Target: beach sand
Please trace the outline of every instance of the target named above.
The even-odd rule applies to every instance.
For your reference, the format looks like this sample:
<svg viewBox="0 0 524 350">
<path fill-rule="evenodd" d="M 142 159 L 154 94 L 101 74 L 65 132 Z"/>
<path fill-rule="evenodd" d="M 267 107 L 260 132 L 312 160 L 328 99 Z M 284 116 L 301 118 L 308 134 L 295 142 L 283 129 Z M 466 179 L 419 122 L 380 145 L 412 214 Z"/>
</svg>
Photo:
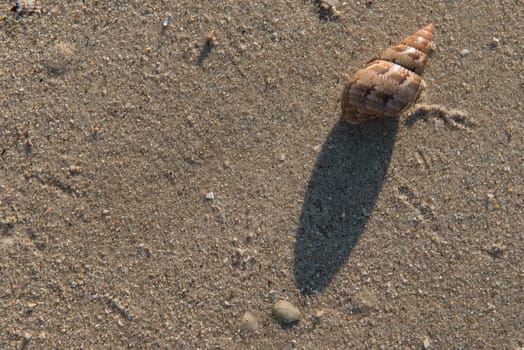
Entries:
<svg viewBox="0 0 524 350">
<path fill-rule="evenodd" d="M 146 1 L 44 1 L 41 15 L 19 17 L 11 10 L 15 1 L 1 2 L 0 17 L 0 348 L 5 349 L 156 349 L 519 349 L 524 347 L 524 187 L 523 183 L 524 9 L 523 1 L 331 1 L 338 13 L 313 1 Z M 345 79 L 379 53 L 432 21 L 437 49 L 423 75 L 427 87 L 418 104 L 402 116 L 352 126 L 340 121 L 340 96 Z M 271 314 L 277 300 L 288 300 L 300 310 L 300 322 L 283 327 Z"/>
</svg>

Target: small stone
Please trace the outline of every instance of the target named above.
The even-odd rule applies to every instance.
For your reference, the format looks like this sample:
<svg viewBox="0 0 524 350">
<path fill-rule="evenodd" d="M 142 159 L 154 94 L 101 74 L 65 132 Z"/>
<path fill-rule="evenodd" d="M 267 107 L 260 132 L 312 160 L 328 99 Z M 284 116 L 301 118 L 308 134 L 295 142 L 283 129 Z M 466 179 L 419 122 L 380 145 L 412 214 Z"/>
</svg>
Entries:
<svg viewBox="0 0 524 350">
<path fill-rule="evenodd" d="M 82 168 L 80 166 L 72 165 L 69 168 L 69 173 L 71 176 L 75 176 L 81 174 L 82 170 Z"/>
<path fill-rule="evenodd" d="M 315 318 L 319 318 L 319 319 L 323 317 L 325 314 L 326 313 L 325 310 L 321 309 L 317 309 L 316 311 L 315 309 L 314 316 Z"/>
<path fill-rule="evenodd" d="M 499 39 L 495 37 L 493 37 L 491 42 L 490 44 L 491 48 L 493 48 L 494 49 L 499 47 L 500 45 L 500 39 Z"/>
<path fill-rule="evenodd" d="M 319 144 L 313 147 L 313 149 L 314 151 L 319 152 L 320 152 L 322 148 L 322 144 Z"/>
<path fill-rule="evenodd" d="M 341 13 L 335 8 L 339 5 L 339 0 L 316 0 L 317 5 L 319 8 L 319 13 L 321 18 L 325 18 L 335 19 L 339 17 Z"/>
<path fill-rule="evenodd" d="M 339 5 L 339 0 L 323 0 L 322 2 L 327 4 L 332 7 L 335 7 Z"/>
<path fill-rule="evenodd" d="M 242 51 L 246 51 L 248 49 L 248 45 L 244 43 L 239 43 L 239 49 Z"/>
<path fill-rule="evenodd" d="M 428 336 L 424 336 L 423 341 L 423 349 L 429 349 L 430 345 L 431 345 L 430 338 Z"/>
<path fill-rule="evenodd" d="M 205 200 L 210 200 L 210 201 L 214 200 L 215 196 L 214 198 L 214 193 L 212 192 L 208 192 L 205 197 L 207 199 Z"/>
<path fill-rule="evenodd" d="M 276 302 L 272 310 L 273 316 L 281 323 L 286 325 L 295 323 L 299 321 L 301 315 L 300 310 L 288 301 L 281 300 Z"/>
<path fill-rule="evenodd" d="M 258 331 L 259 327 L 259 323 L 258 320 L 254 314 L 248 311 L 243 314 L 240 320 L 240 326 L 241 330 L 254 333 L 254 332 Z"/>
<path fill-rule="evenodd" d="M 218 43 L 217 36 L 216 32 L 213 30 L 209 32 L 208 32 L 205 37 L 205 44 L 209 47 L 213 47 L 217 46 Z"/>
<path fill-rule="evenodd" d="M 466 49 L 464 49 L 460 52 L 461 56 L 465 56 L 469 54 L 470 52 L 470 50 Z"/>
</svg>

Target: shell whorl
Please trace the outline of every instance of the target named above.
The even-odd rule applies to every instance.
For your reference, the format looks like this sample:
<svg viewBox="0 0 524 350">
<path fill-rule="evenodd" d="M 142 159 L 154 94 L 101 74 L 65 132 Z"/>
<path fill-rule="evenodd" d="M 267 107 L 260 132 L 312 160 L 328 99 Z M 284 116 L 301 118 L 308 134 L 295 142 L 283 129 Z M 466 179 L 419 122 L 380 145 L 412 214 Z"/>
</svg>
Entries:
<svg viewBox="0 0 524 350">
<path fill-rule="evenodd" d="M 423 72 L 429 54 L 433 49 L 432 37 L 433 31 L 433 24 L 429 24 L 409 37 L 402 40 L 400 44 L 391 47 L 382 52 L 378 59 L 373 60 L 365 67 L 357 71 L 344 86 L 341 101 L 343 119 L 352 124 L 357 124 L 366 120 L 384 116 L 395 116 L 406 110 L 415 102 L 423 88 L 423 82 L 419 75 Z"/>
</svg>

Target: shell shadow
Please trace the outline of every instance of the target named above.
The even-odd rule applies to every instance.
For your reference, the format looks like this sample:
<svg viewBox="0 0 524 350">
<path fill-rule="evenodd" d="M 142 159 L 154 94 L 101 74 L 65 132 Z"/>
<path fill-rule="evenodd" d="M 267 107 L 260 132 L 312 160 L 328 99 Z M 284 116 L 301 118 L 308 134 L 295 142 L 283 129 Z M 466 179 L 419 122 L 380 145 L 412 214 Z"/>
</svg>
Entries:
<svg viewBox="0 0 524 350">
<path fill-rule="evenodd" d="M 398 126 L 398 118 L 382 118 L 356 126 L 350 125 L 340 120 L 331 131 L 321 151 L 308 184 L 296 233 L 294 272 L 295 281 L 302 294 L 311 295 L 321 292 L 330 282 L 346 261 L 361 234 L 364 230 L 384 180 L 390 160 Z"/>
</svg>

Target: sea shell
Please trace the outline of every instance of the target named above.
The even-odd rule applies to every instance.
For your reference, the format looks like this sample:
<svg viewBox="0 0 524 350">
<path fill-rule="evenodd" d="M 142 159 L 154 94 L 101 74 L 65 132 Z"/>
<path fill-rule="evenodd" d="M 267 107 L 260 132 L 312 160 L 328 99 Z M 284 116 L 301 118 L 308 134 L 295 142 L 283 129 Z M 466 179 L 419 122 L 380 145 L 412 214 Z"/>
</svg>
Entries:
<svg viewBox="0 0 524 350">
<path fill-rule="evenodd" d="M 366 67 L 357 71 L 346 83 L 343 90 L 341 100 L 342 116 L 348 123 L 355 124 L 378 117 L 397 116 L 409 108 L 416 100 L 423 89 L 424 84 L 420 76 L 424 69 L 429 54 L 434 47 L 431 41 L 433 34 L 433 24 L 429 24 L 411 36 L 401 41 L 401 43 L 386 50 L 376 59 L 369 62 Z"/>
<path fill-rule="evenodd" d="M 40 14 L 41 12 L 42 7 L 41 2 L 40 0 L 17 0 L 16 5 L 14 9 L 17 14 L 21 16 L 27 16 L 33 14 Z"/>
</svg>

